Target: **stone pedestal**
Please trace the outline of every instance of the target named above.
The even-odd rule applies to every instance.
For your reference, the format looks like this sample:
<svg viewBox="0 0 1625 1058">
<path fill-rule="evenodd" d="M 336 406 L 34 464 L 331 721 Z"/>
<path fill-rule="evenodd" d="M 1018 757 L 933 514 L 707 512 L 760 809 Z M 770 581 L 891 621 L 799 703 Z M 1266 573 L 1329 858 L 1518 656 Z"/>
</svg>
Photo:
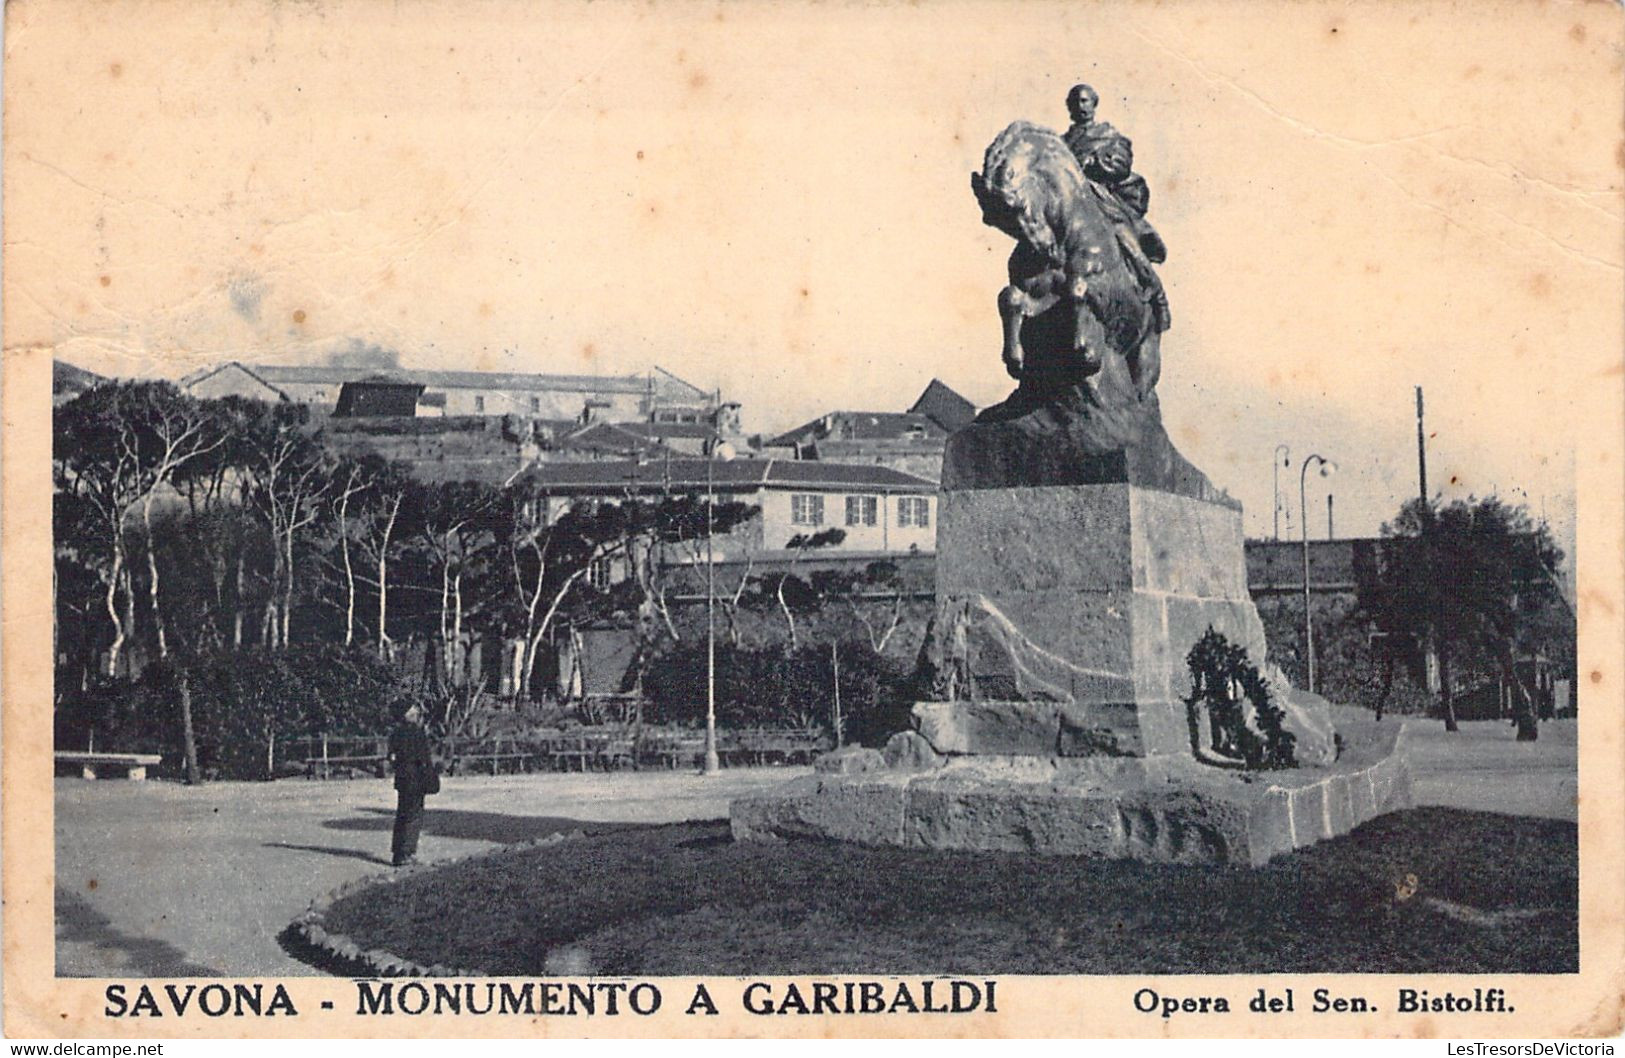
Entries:
<svg viewBox="0 0 1625 1058">
<path fill-rule="evenodd" d="M 914 731 L 897 735 L 885 751 L 846 751 L 821 764 L 819 773 L 772 793 L 733 802 L 730 817 L 739 840 L 812 835 L 864 843 L 1203 862 L 1261 863 L 1279 853 L 1344 832 L 1377 814 L 1410 805 L 1410 776 L 1394 748 L 1397 731 L 1345 713 L 1336 734 L 1329 704 L 1277 681 L 1274 696 L 1295 739 L 1298 769 L 1246 773 L 1204 754 L 1206 720 L 1185 702 L 1192 690 L 1186 655 L 1210 627 L 1245 649 L 1254 665 L 1266 666 L 1264 629 L 1248 593 L 1240 506 L 1214 493 L 1182 494 L 1121 482 L 945 490 L 939 504 L 937 610 L 921 665 L 952 698 L 914 706 Z"/>
<path fill-rule="evenodd" d="M 1046 758 L 1022 755 L 949 757 L 935 767 L 912 771 L 878 765 L 871 770 L 815 773 L 765 794 L 733 801 L 730 820 L 736 841 L 816 838 L 920 848 L 975 849 L 1169 862 L 1262 865 L 1276 855 L 1345 833 L 1375 816 L 1412 806 L 1408 766 L 1395 749 L 1401 725 L 1346 711 L 1337 721 L 1345 751 L 1333 766 L 1252 773 L 1216 768 L 1189 757 L 1115 758 Z"/>
<path fill-rule="evenodd" d="M 1266 654 L 1263 628 L 1247 590 L 1240 507 L 1119 483 L 944 492 L 940 505 L 937 628 L 961 640 L 964 690 L 959 702 L 920 706 L 917 726 L 940 752 L 1079 756 L 1187 754 L 1192 750 L 1185 698 L 1191 685 L 1184 657 L 1209 626 L 1246 648 L 1256 662 Z"/>
</svg>

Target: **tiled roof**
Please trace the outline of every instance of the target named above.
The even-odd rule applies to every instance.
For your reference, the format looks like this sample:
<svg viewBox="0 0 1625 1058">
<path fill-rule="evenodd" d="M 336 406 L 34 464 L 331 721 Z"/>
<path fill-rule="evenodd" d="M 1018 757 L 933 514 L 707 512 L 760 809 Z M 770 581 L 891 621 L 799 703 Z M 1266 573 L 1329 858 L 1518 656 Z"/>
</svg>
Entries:
<svg viewBox="0 0 1625 1058">
<path fill-rule="evenodd" d="M 828 438 L 836 440 L 906 440 L 916 437 L 927 440 L 942 440 L 947 432 L 928 416 L 914 413 L 855 411 L 835 411 L 776 437 L 766 443 L 771 446 L 784 446 L 807 443 Z"/>
<path fill-rule="evenodd" d="M 452 389 L 467 388 L 502 390 L 576 390 L 584 392 L 618 392 L 643 393 L 648 391 L 650 384 L 647 376 L 593 376 L 397 369 L 387 371 L 391 379 L 421 384 L 427 387 Z M 379 369 L 320 365 L 251 365 L 252 371 L 271 384 L 288 383 L 333 384 L 376 376 Z"/>
<path fill-rule="evenodd" d="M 937 492 L 937 482 L 879 465 L 834 463 L 817 461 L 767 460 L 770 470 L 767 479 L 770 484 L 802 486 L 849 487 L 868 487 L 927 492 Z"/>
<path fill-rule="evenodd" d="M 717 435 L 716 428 L 707 423 L 633 422 L 615 424 L 621 429 L 647 437 L 709 439 Z"/>
<path fill-rule="evenodd" d="M 927 416 L 949 433 L 954 432 L 973 422 L 977 409 L 973 403 L 937 379 L 933 379 L 909 411 Z"/>
<path fill-rule="evenodd" d="M 560 491 L 656 491 L 668 487 L 682 491 L 706 488 L 708 461 L 712 486 L 725 490 L 754 489 L 766 487 L 841 490 L 863 489 L 902 492 L 936 492 L 935 482 L 881 466 L 770 459 L 726 461 L 682 458 L 652 460 L 639 463 L 629 460 L 589 463 L 542 463 L 527 470 L 524 476 L 539 488 Z"/>
<path fill-rule="evenodd" d="M 569 391 L 643 394 L 652 391 L 664 394 L 677 390 L 696 397 L 708 396 L 704 391 L 658 367 L 653 374 L 620 376 L 427 370 L 363 366 L 244 364 L 232 361 L 188 375 L 182 384 L 189 384 L 229 366 L 238 366 L 268 384 L 310 384 L 333 385 L 385 374 L 391 379 L 421 384 L 430 388 L 535 391 Z"/>
<path fill-rule="evenodd" d="M 554 445 L 557 449 L 599 452 L 618 452 L 626 454 L 638 452 L 663 458 L 669 450 L 657 441 L 628 428 L 631 424 L 609 423 L 597 423 L 557 436 Z"/>
<path fill-rule="evenodd" d="M 271 383 L 260 373 L 258 367 L 253 368 L 236 361 L 230 361 L 210 367 L 201 368 L 182 377 L 177 384 L 184 389 L 189 389 L 201 382 L 227 371 L 235 371 L 247 375 L 266 388 L 274 392 L 283 399 L 287 399 L 287 394 Z"/>
</svg>

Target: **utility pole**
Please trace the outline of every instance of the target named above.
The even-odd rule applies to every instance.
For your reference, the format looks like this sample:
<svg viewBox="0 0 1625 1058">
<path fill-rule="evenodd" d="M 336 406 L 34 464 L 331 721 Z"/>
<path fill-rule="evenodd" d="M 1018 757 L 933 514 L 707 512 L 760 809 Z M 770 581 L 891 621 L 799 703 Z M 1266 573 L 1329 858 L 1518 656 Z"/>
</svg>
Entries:
<svg viewBox="0 0 1625 1058">
<path fill-rule="evenodd" d="M 1302 548 L 1305 659 L 1307 668 L 1307 678 L 1306 689 L 1313 693 L 1315 689 L 1315 671 L 1312 609 L 1310 580 L 1310 554 L 1308 532 L 1308 516 L 1306 506 L 1306 481 L 1307 467 L 1313 463 L 1318 463 L 1321 476 L 1326 478 L 1336 471 L 1337 464 L 1316 453 L 1305 458 L 1300 473 L 1300 512 Z"/>
<path fill-rule="evenodd" d="M 843 732 L 843 721 L 841 705 L 839 679 L 838 640 L 831 640 L 832 678 L 834 697 L 834 728 L 836 740 L 836 748 L 840 749 L 844 745 Z"/>
<path fill-rule="evenodd" d="M 1282 442 L 1275 447 L 1272 459 L 1273 487 L 1274 499 L 1274 539 L 1280 540 L 1280 526 L 1282 506 L 1279 489 L 1279 470 L 1283 467 L 1290 467 L 1290 448 Z"/>
<path fill-rule="evenodd" d="M 1423 389 L 1419 385 L 1415 387 L 1416 404 L 1419 484 L 1419 494 L 1425 506 L 1428 501 L 1429 495 L 1427 484 L 1426 461 L 1426 441 L 1424 429 L 1424 410 Z"/>
<path fill-rule="evenodd" d="M 1326 498 L 1327 506 L 1327 541 L 1334 540 L 1333 499 L 1333 494 L 1329 491 Z"/>
<path fill-rule="evenodd" d="M 1424 408 L 1423 389 L 1418 384 L 1415 388 L 1416 402 L 1419 489 L 1421 504 L 1420 532 L 1424 541 L 1429 534 L 1432 519 L 1426 473 L 1426 436 L 1424 426 Z M 1430 634 L 1422 642 L 1425 686 L 1432 692 L 1436 679 L 1448 702 L 1450 690 L 1443 686 L 1444 674 L 1434 675 L 1438 670 L 1438 659 L 1437 644 Z M 1434 613 L 1435 628 L 1442 621 L 1442 614 Z M 1453 729 L 1454 720 L 1452 715 L 1447 724 L 1447 730 Z"/>
</svg>

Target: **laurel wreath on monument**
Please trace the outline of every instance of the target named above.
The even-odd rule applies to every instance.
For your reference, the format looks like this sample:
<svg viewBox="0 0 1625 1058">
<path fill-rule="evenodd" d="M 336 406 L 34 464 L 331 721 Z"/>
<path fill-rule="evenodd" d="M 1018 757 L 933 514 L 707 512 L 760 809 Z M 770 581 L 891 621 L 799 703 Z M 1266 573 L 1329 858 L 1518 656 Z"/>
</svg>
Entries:
<svg viewBox="0 0 1625 1058">
<path fill-rule="evenodd" d="M 1241 760 L 1248 770 L 1296 768 L 1295 736 L 1284 728 L 1285 713 L 1275 702 L 1267 679 L 1251 661 L 1245 648 L 1232 643 L 1210 625 L 1188 654 L 1186 660 L 1193 680 L 1192 695 L 1185 700 L 1192 713 L 1193 728 L 1199 718 L 1196 712 L 1205 706 L 1214 723 L 1214 752 Z M 1252 705 L 1253 729 L 1243 705 L 1244 701 Z"/>
</svg>

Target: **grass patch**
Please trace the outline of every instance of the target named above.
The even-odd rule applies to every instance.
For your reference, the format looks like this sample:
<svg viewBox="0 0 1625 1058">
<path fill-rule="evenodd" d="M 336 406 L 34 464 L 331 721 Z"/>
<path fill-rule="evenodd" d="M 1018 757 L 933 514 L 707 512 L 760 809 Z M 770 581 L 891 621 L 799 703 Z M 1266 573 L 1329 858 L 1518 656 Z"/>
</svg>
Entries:
<svg viewBox="0 0 1625 1058">
<path fill-rule="evenodd" d="M 539 975 L 552 948 L 581 948 L 594 973 L 616 975 L 736 975 L 846 973 L 1063 974 L 1333 972 L 1555 973 L 1578 970 L 1577 831 L 1574 823 L 1430 808 L 1382 816 L 1344 837 L 1279 858 L 1263 869 L 1182 866 L 1010 854 L 865 847 L 825 842 L 733 843 L 724 822 L 624 829 L 546 847 L 497 853 L 342 899 L 328 912 L 327 929 L 422 964 L 469 966 L 497 975 Z M 1486 913 L 1473 922 L 1440 911 L 1440 901 Z M 1397 895 L 1407 874 L 1417 877 L 1416 895 Z"/>
</svg>

